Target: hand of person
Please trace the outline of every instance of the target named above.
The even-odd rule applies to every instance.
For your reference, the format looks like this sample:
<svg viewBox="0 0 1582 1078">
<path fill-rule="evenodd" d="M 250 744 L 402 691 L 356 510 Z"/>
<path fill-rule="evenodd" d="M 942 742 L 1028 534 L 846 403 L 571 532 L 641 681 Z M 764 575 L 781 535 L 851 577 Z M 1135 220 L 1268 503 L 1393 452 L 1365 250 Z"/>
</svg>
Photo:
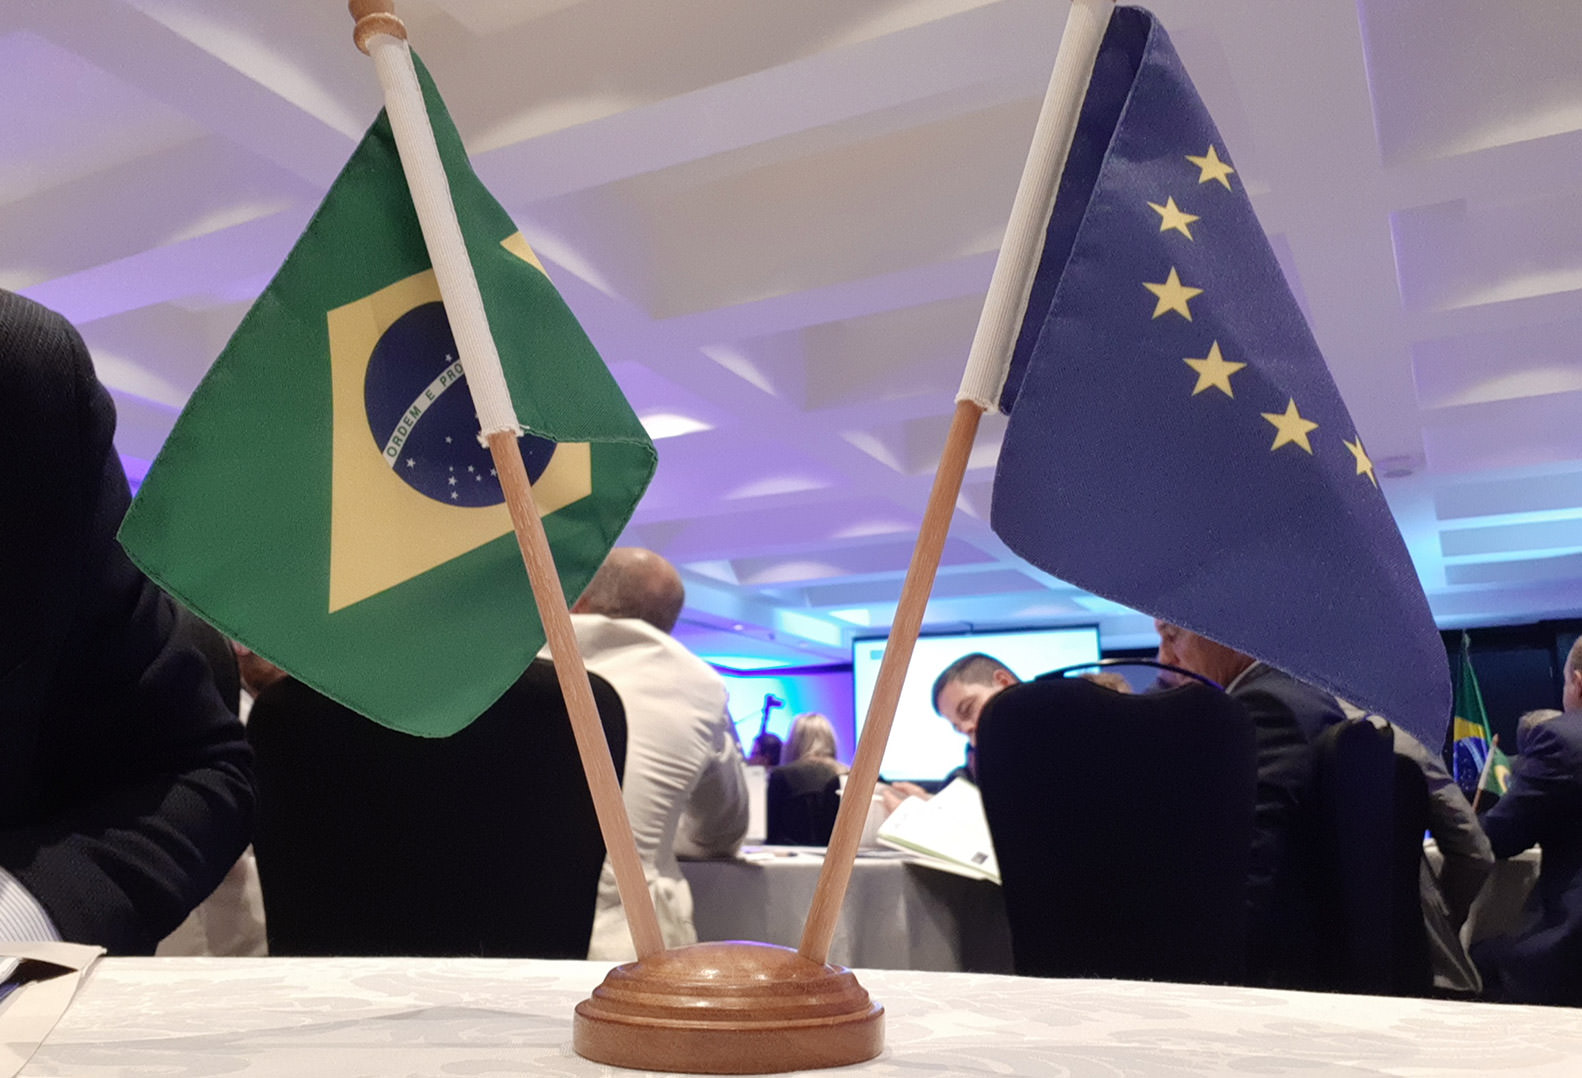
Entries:
<svg viewBox="0 0 1582 1078">
<path fill-rule="evenodd" d="M 893 812 L 907 797 L 916 797 L 926 800 L 933 796 L 916 784 L 904 781 L 894 783 L 880 784 L 879 789 L 884 801 L 887 811 Z"/>
</svg>

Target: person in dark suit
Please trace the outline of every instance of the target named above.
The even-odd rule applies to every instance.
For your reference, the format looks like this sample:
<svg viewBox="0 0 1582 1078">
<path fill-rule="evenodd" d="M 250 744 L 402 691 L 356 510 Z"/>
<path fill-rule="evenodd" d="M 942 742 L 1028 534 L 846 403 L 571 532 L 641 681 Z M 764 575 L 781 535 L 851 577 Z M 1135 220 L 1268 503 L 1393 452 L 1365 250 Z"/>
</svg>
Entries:
<svg viewBox="0 0 1582 1078">
<path fill-rule="evenodd" d="M 114 539 L 130 495 L 112 440 L 115 407 L 96 378 L 82 338 L 64 318 L 29 300 L 0 290 L 0 388 L 8 414 L 0 429 L 0 695 L 0 939 L 65 939 L 102 945 L 114 953 L 148 953 L 214 888 L 249 840 L 252 808 L 250 757 L 239 723 L 220 697 L 203 654 L 178 636 L 176 605 L 134 568 Z"/>
<path fill-rule="evenodd" d="M 1514 937 L 1501 937 L 1475 945 L 1473 952 L 1491 996 L 1510 1002 L 1582 1006 L 1582 642 L 1572 647 L 1564 667 L 1563 714 L 1532 726 L 1514 763 L 1509 791 L 1481 819 L 1496 858 L 1510 858 L 1537 844 L 1543 850 L 1539 878 L 1529 899 L 1524 926 Z"/>
<path fill-rule="evenodd" d="M 1249 968 L 1254 982 L 1301 983 L 1316 959 L 1306 951 L 1312 946 L 1315 913 L 1302 870 L 1311 859 L 1300 820 L 1312 793 L 1315 759 L 1311 742 L 1327 727 L 1345 717 L 1334 697 L 1250 656 L 1169 623 L 1157 621 L 1160 638 L 1159 661 L 1196 673 L 1222 686 L 1251 715 L 1256 735 L 1258 769 L 1251 871 L 1249 877 Z"/>
</svg>

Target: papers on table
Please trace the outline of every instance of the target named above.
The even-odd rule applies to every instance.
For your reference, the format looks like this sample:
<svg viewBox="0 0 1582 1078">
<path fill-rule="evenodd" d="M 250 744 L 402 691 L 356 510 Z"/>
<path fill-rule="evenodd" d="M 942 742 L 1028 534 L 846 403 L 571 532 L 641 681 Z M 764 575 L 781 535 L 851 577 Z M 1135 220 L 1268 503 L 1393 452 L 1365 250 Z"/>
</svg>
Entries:
<svg viewBox="0 0 1582 1078">
<path fill-rule="evenodd" d="M 764 863 L 789 858 L 822 861 L 825 851 L 824 847 L 753 846 L 744 846 L 737 855 L 740 860 L 752 863 Z"/>
<path fill-rule="evenodd" d="M 750 863 L 782 863 L 786 861 L 808 863 L 822 863 L 827 851 L 827 847 L 748 846 L 742 847 L 738 854 L 733 857 L 708 859 L 681 859 L 690 862 L 714 860 L 735 860 Z M 856 855 L 858 860 L 892 860 L 921 861 L 925 859 L 911 850 L 900 848 L 875 847 L 871 849 L 859 848 Z"/>
<path fill-rule="evenodd" d="M 1000 883 L 1000 877 L 991 837 L 977 787 L 967 780 L 958 778 L 930 799 L 908 797 L 894 810 L 878 831 L 878 840 L 883 844 L 919 855 L 928 866 L 965 876 Z"/>
<path fill-rule="evenodd" d="M 746 786 L 748 797 L 748 825 L 744 840 L 748 845 L 761 844 L 767 836 L 767 780 L 768 768 L 760 765 L 749 765 L 745 768 Z"/>
<path fill-rule="evenodd" d="M 0 1030 L 0 1078 L 11 1078 L 19 1072 L 54 1027 L 73 999 L 83 976 L 104 950 L 100 947 L 58 942 L 0 942 Z"/>
</svg>

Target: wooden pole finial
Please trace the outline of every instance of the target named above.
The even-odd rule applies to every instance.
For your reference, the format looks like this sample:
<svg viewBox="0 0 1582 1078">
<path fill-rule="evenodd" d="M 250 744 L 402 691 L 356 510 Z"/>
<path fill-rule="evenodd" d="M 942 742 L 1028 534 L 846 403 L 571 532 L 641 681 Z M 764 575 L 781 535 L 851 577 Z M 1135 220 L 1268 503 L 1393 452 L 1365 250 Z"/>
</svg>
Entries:
<svg viewBox="0 0 1582 1078">
<path fill-rule="evenodd" d="M 385 34 L 403 40 L 407 38 L 406 29 L 401 19 L 395 15 L 393 0 L 348 0 L 348 9 L 355 21 L 353 36 L 356 45 L 360 51 L 369 54 L 368 39 L 377 34 Z"/>
</svg>

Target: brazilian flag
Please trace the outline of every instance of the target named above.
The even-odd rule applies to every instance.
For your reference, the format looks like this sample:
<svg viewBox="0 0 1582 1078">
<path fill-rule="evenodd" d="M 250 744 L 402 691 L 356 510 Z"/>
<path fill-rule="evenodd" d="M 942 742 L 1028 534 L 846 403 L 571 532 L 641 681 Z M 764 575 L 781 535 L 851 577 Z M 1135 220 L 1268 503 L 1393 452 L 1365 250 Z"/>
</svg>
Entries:
<svg viewBox="0 0 1582 1078">
<path fill-rule="evenodd" d="M 543 633 L 491 457 L 480 441 L 476 415 L 388 123 L 381 111 L 283 265 L 199 385 L 149 472 L 119 534 L 134 561 L 174 596 L 226 633 L 324 693 L 390 727 L 423 736 L 444 736 L 463 728 L 505 691 L 544 643 Z M 529 432 L 519 443 L 566 595 L 579 594 L 626 524 L 656 467 L 654 447 L 606 368 L 523 237 L 471 170 L 462 142 L 425 68 L 416 63 L 423 94 L 517 415 Z"/>
<path fill-rule="evenodd" d="M 1491 797 L 1480 799 L 1480 809 L 1493 803 L 1491 799 L 1503 796 L 1509 785 L 1510 765 L 1504 753 L 1495 745 L 1471 660 L 1469 635 L 1462 633 L 1458 678 L 1455 687 L 1450 737 L 1453 747 L 1453 767 L 1455 779 L 1470 802 L 1480 788 Z"/>
</svg>

